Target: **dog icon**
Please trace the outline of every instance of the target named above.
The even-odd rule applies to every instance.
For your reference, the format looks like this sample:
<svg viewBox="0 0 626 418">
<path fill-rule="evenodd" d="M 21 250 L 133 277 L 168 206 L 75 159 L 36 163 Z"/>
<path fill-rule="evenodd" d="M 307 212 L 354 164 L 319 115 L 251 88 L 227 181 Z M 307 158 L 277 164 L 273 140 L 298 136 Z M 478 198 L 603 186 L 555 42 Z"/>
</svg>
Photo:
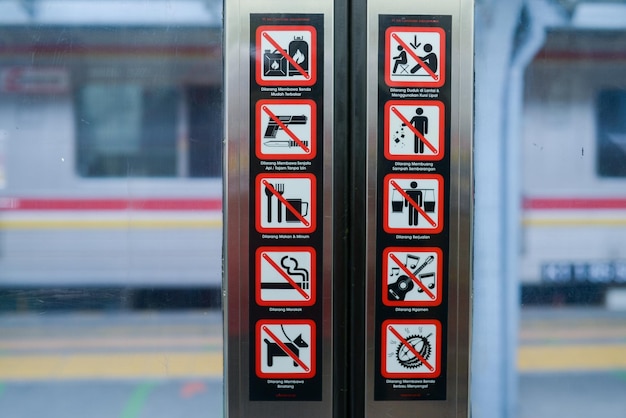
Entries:
<svg viewBox="0 0 626 418">
<path fill-rule="evenodd" d="M 267 339 L 263 339 L 267 345 L 267 366 L 272 367 L 273 365 L 274 357 L 292 357 L 288 353 L 284 351 L 279 344 L 272 342 Z M 298 335 L 295 339 L 289 342 L 282 342 L 295 356 L 299 358 L 299 353 L 301 348 L 306 348 L 310 346 L 303 340 L 302 335 Z M 294 367 L 298 367 L 298 363 L 293 361 Z"/>
</svg>

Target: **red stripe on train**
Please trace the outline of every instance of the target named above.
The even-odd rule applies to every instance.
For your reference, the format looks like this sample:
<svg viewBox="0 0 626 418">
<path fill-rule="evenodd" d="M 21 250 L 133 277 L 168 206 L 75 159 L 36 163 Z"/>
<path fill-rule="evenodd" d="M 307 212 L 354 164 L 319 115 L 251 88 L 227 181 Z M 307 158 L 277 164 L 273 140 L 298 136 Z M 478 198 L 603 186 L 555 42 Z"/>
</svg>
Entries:
<svg viewBox="0 0 626 418">
<path fill-rule="evenodd" d="M 187 211 L 210 210 L 222 210 L 222 203 L 221 199 L 156 199 L 152 198 L 140 199 L 47 199 L 25 198 L 0 198 L 0 210 L 32 210 L 85 211 L 108 211 L 131 210 L 158 211 Z"/>
<path fill-rule="evenodd" d="M 626 209 L 626 198 L 525 198 L 523 201 L 523 209 L 552 210 L 574 210 L 597 209 Z"/>
<path fill-rule="evenodd" d="M 221 44 L 215 43 L 205 45 L 141 45 L 137 46 L 131 45 L 92 45 L 62 44 L 39 44 L 17 45 L 4 45 L 0 46 L 0 54 L 65 54 L 82 55 L 86 54 L 93 55 L 177 55 L 192 55 L 204 57 L 213 56 L 221 51 Z"/>
</svg>

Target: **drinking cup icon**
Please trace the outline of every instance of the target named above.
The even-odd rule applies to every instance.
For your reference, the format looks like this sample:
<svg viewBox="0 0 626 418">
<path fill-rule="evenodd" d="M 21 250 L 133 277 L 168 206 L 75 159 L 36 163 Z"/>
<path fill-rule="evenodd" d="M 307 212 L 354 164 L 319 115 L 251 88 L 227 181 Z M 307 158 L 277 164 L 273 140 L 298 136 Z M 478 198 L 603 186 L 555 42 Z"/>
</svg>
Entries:
<svg viewBox="0 0 626 418">
<path fill-rule="evenodd" d="M 302 199 L 286 199 L 290 206 L 298 213 L 302 216 L 307 216 L 309 208 L 309 202 L 303 202 Z M 286 212 L 286 222 L 300 222 L 300 220 L 289 208 Z M 302 212 L 304 208 L 304 213 Z"/>
</svg>

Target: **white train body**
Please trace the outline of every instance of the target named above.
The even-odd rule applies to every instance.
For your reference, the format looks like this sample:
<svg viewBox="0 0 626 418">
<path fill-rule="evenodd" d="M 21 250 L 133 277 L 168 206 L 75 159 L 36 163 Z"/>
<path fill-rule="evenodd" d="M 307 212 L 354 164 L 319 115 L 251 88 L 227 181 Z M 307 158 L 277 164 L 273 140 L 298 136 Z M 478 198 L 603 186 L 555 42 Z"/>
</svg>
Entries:
<svg viewBox="0 0 626 418">
<path fill-rule="evenodd" d="M 110 8 L 107 0 L 69 2 L 41 0 L 32 16 L 14 0 L 0 4 L 0 287 L 43 286 L 219 286 L 221 282 L 221 150 L 222 142 L 221 87 L 221 2 L 185 1 L 172 8 L 165 2 L 127 2 L 125 13 Z M 522 139 L 520 274 L 521 284 L 626 283 L 626 169 L 608 175 L 600 173 L 602 135 L 607 136 L 598 108 L 601 94 L 626 94 L 626 73 L 623 69 L 626 39 L 622 32 L 549 32 L 545 45 L 526 71 Z M 626 168 L 626 127 L 608 133 L 616 148 L 613 157 Z M 153 113 L 139 122 L 136 113 L 123 111 L 108 119 L 97 115 L 114 112 L 117 99 L 128 101 L 122 109 L 153 105 Z M 154 147 L 166 144 L 165 153 L 152 152 L 150 135 L 160 138 Z M 102 151 L 102 156 L 80 145 L 87 143 Z M 140 159 L 147 153 L 157 160 L 152 164 Z M 145 133 L 124 131 L 128 125 Z M 72 10 L 52 10 L 68 6 Z"/>
<path fill-rule="evenodd" d="M 562 31 L 548 34 L 545 45 L 526 71 L 523 122 L 522 167 L 522 234 L 520 266 L 521 284 L 606 284 L 626 282 L 626 81 L 624 45 L 626 38 L 623 32 Z"/>
<path fill-rule="evenodd" d="M 108 17 L 95 1 L 71 3 L 72 13 L 59 11 L 52 13 L 44 6 L 68 5 L 62 2 L 40 2 L 41 9 L 30 24 L 23 8 L 10 9 L 11 1 L 4 6 L 0 35 L 0 288 L 56 286 L 213 287 L 221 286 L 221 157 L 222 137 L 221 88 L 222 76 L 220 7 L 209 9 L 210 2 L 187 2 L 176 8 L 178 16 L 162 4 L 160 9 L 147 2 L 134 4 L 142 9 Z M 122 15 L 129 22 L 118 22 Z M 55 22 L 60 15 L 65 21 Z"/>
</svg>

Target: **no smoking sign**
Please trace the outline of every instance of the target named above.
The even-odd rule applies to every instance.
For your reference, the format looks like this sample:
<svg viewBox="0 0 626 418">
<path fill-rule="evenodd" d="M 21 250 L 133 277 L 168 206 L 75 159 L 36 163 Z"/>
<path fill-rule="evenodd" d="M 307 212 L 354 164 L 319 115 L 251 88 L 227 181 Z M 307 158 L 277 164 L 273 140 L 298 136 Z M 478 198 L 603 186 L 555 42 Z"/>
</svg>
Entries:
<svg viewBox="0 0 626 418">
<path fill-rule="evenodd" d="M 256 267 L 255 271 L 256 281 L 256 299 L 258 304 L 262 306 L 312 306 L 316 300 L 316 253 L 313 247 L 261 247 L 256 251 Z"/>
</svg>

